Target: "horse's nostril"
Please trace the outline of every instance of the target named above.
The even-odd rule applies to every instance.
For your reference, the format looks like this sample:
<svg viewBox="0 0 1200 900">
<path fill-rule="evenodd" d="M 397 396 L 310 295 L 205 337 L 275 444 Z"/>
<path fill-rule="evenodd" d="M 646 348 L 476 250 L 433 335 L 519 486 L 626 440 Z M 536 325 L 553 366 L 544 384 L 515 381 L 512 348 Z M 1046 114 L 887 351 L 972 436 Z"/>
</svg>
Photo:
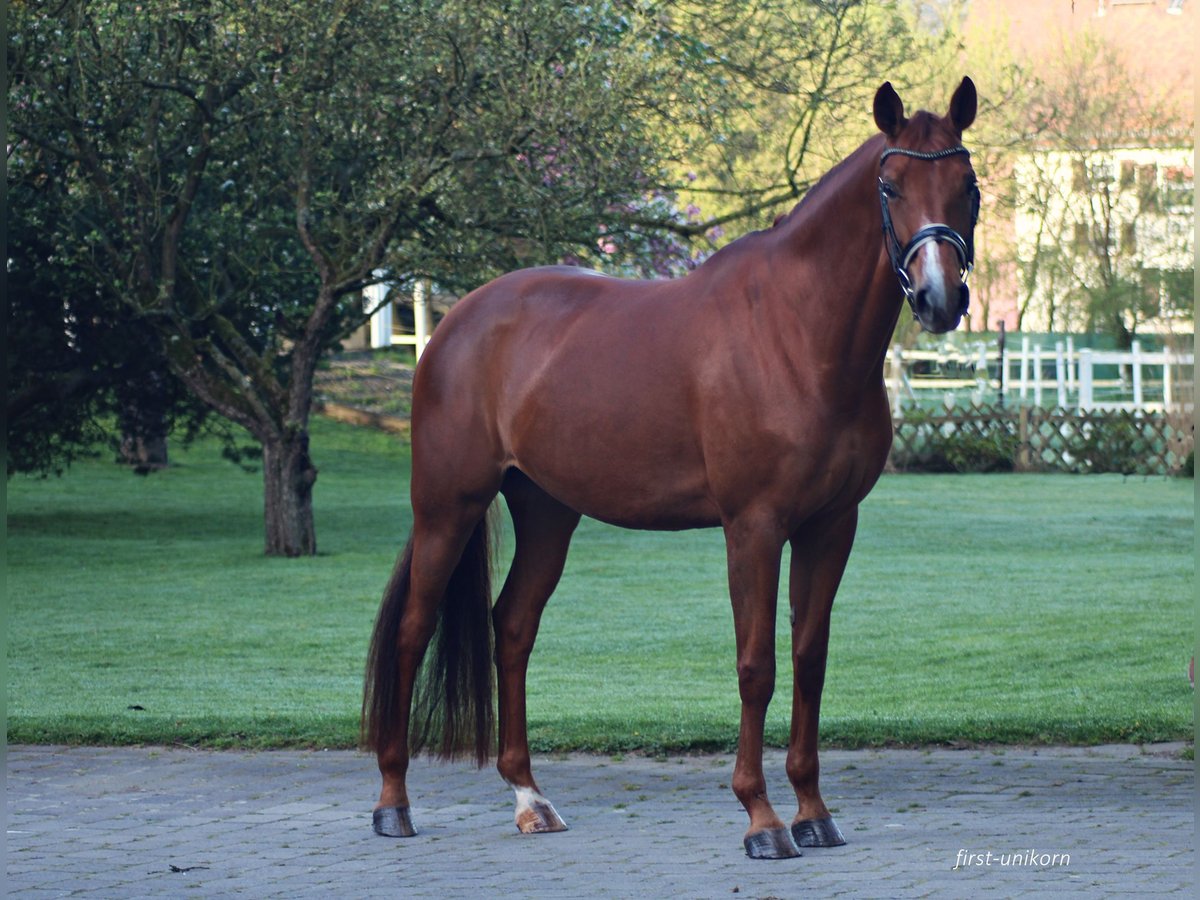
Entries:
<svg viewBox="0 0 1200 900">
<path fill-rule="evenodd" d="M 964 284 L 960 286 L 960 314 L 965 314 L 969 308 L 970 293 L 968 285 Z"/>
<path fill-rule="evenodd" d="M 915 292 L 914 299 L 914 310 L 918 316 L 924 318 L 929 311 L 931 305 L 928 287 L 921 287 Z"/>
</svg>

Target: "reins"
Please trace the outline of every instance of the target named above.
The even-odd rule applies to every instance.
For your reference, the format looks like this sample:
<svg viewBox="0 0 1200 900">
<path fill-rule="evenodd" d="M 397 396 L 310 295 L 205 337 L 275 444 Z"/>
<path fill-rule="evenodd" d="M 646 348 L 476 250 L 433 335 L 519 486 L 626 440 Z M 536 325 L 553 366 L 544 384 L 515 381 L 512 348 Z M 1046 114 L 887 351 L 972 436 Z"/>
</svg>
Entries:
<svg viewBox="0 0 1200 900">
<path fill-rule="evenodd" d="M 959 258 L 961 279 L 965 283 L 973 267 L 974 259 L 973 234 L 980 210 L 980 192 L 975 184 L 972 189 L 971 231 L 965 238 L 950 226 L 940 223 L 927 225 L 915 233 L 906 245 L 901 245 L 895 232 L 890 213 L 886 184 L 880 175 L 878 188 L 881 203 L 884 239 L 892 265 L 906 299 L 915 312 L 914 299 L 915 290 L 907 268 L 922 246 L 930 242 L 946 241 L 954 248 Z M 962 145 L 937 151 L 925 152 L 895 147 L 884 150 L 880 158 L 880 167 L 889 156 L 899 155 L 926 161 L 934 161 L 960 154 L 970 156 L 970 152 Z"/>
</svg>

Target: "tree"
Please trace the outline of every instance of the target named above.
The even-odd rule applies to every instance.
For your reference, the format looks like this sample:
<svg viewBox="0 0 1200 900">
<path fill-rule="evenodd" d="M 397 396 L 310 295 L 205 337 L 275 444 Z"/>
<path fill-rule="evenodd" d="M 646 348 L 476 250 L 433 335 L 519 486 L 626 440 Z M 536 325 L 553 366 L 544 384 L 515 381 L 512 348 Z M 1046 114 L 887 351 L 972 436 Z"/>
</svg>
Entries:
<svg viewBox="0 0 1200 900">
<path fill-rule="evenodd" d="M 1009 15 L 998 4 L 974 8 L 962 24 L 961 64 L 979 86 L 979 112 L 971 134 L 972 163 L 982 192 L 982 225 L 976 231 L 976 265 L 971 277 L 972 327 L 977 321 L 982 331 L 998 327 L 993 308 L 1005 306 L 1016 295 L 1019 299 L 1015 327 L 1019 330 L 1029 302 L 1028 280 L 1044 269 L 1042 256 L 1019 266 L 1017 245 L 1011 228 L 1005 225 L 1012 222 L 1022 201 L 1013 172 L 1035 138 L 1028 121 L 1029 100 L 1037 84 L 1034 65 L 1014 55 Z"/>
<path fill-rule="evenodd" d="M 166 463 L 165 432 L 176 425 L 182 433 L 193 434 L 206 425 L 206 410 L 191 400 L 182 386 L 165 377 L 166 365 L 160 353 L 154 352 L 156 337 L 151 329 L 78 267 L 66 264 L 53 240 L 53 224 L 66 210 L 64 173 L 58 161 L 35 150 L 15 157 L 9 169 L 8 196 L 12 215 L 7 257 L 7 292 L 18 300 L 11 307 L 5 358 L 8 389 L 6 399 L 8 472 L 60 473 L 77 456 L 90 455 L 106 442 L 127 463 L 143 474 Z"/>
<path fill-rule="evenodd" d="M 106 0 L 15 4 L 9 51 L 15 162 L 35 180 L 52 167 L 62 172 L 56 215 L 28 225 L 90 292 L 148 330 L 174 378 L 207 408 L 247 430 L 262 447 L 266 552 L 291 556 L 316 552 L 311 495 L 318 474 L 307 445 L 313 374 L 320 357 L 362 321 L 361 289 L 375 282 L 429 278 L 450 289 L 467 290 L 502 270 L 572 257 L 617 268 L 665 271 L 686 257 L 686 243 L 733 219 L 768 215 L 798 198 L 811 181 L 862 135 L 856 124 L 881 76 L 904 70 L 917 82 L 928 35 L 912 30 L 898 3 L 761 0 L 753 6 L 612 0 L 576 7 L 547 0 L 310 0 L 246 5 L 227 0 L 186 0 L 131 6 Z M 689 183 L 713 199 L 707 219 L 680 209 L 674 193 Z M 779 120 L 789 124 L 785 137 L 751 146 L 749 139 Z M 772 161 L 764 169 L 738 168 L 762 149 Z"/>
<path fill-rule="evenodd" d="M 1080 327 L 1113 335 L 1121 346 L 1129 346 L 1140 325 L 1174 305 L 1185 314 L 1191 305 L 1182 303 L 1175 285 L 1184 271 L 1191 282 L 1191 179 L 1183 174 L 1190 166 L 1191 124 L 1179 121 L 1166 105 L 1152 97 L 1118 50 L 1088 31 L 1066 43 L 1042 68 L 1042 75 L 1032 93 L 1025 132 L 1037 149 L 1026 155 L 1016 169 L 1019 221 L 1024 235 L 1023 309 L 1040 300 L 1047 327 Z"/>
<path fill-rule="evenodd" d="M 871 0 L 831 0 L 827 2 L 757 0 L 748 4 L 675 4 L 669 22 L 670 36 L 682 67 L 705 72 L 705 78 L 681 83 L 681 104 L 698 109 L 696 123 L 681 123 L 679 156 L 685 160 L 690 180 L 672 185 L 690 203 L 692 215 L 673 229 L 687 236 L 711 235 L 717 245 L 725 240 L 724 225 L 743 220 L 766 225 L 797 201 L 821 175 L 863 141 L 874 91 L 887 79 L 918 95 L 945 90 L 942 66 L 930 64 L 931 59 L 950 60 L 953 30 L 923 27 L 912 4 Z"/>
<path fill-rule="evenodd" d="M 66 170 L 63 217 L 34 226 L 101 291 L 153 331 L 174 376 L 208 407 L 248 431 L 262 445 L 266 553 L 291 556 L 316 552 L 311 493 L 318 474 L 307 445 L 313 374 L 321 355 L 362 320 L 361 289 L 386 276 L 425 275 L 452 286 L 471 285 L 503 267 L 559 259 L 567 250 L 594 246 L 601 231 L 656 173 L 655 140 L 643 107 L 657 86 L 643 62 L 655 33 L 608 2 L 573 10 L 552 2 L 267 2 L 250 7 L 227 0 L 188 0 L 143 6 L 65 0 L 14 6 L 9 55 L 15 158 L 36 169 L 37 158 L 52 159 Z"/>
</svg>

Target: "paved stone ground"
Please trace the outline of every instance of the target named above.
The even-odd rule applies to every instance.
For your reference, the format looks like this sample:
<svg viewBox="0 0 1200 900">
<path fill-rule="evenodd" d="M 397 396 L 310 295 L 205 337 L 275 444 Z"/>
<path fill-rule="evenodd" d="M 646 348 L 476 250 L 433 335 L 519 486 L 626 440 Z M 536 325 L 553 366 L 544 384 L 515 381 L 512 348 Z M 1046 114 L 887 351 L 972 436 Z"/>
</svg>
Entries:
<svg viewBox="0 0 1200 900">
<path fill-rule="evenodd" d="M 823 754 L 823 791 L 850 843 L 842 848 L 805 851 L 803 858 L 774 862 L 748 861 L 740 847 L 745 817 L 728 788 L 733 759 L 725 755 L 661 759 L 566 756 L 535 760 L 539 781 L 573 829 L 557 835 L 523 836 L 514 830 L 512 796 L 492 770 L 416 760 L 410 778 L 418 837 L 398 840 L 374 837 L 369 824 L 378 781 L 372 758 L 351 752 L 204 752 L 184 750 L 10 747 L 7 758 L 7 892 L 24 898 L 79 895 L 116 898 L 173 896 L 323 897 L 788 898 L 815 895 L 862 897 L 1004 897 L 1194 895 L 1193 765 L 1173 746 L 1149 748 L 828 751 Z M 778 810 L 787 817 L 791 801 L 780 752 L 768 753 L 768 777 Z"/>
</svg>

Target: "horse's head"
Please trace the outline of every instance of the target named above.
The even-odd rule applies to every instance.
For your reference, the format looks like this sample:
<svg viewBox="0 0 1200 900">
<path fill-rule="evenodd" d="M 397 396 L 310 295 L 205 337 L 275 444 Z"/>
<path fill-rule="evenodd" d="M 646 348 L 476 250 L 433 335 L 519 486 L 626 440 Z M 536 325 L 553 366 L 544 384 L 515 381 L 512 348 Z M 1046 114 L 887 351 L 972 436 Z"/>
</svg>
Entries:
<svg viewBox="0 0 1200 900">
<path fill-rule="evenodd" d="M 906 119 L 902 102 L 890 83 L 883 83 L 874 99 L 874 119 L 887 140 L 880 160 L 879 185 L 885 243 L 894 269 L 914 314 L 924 329 L 937 334 L 955 329 L 968 309 L 969 293 L 966 280 L 973 264 L 973 233 L 979 207 L 979 192 L 967 150 L 961 144 L 962 133 L 975 119 L 977 100 L 975 86 L 965 77 L 953 95 L 947 116 L 941 117 L 922 111 Z"/>
</svg>

